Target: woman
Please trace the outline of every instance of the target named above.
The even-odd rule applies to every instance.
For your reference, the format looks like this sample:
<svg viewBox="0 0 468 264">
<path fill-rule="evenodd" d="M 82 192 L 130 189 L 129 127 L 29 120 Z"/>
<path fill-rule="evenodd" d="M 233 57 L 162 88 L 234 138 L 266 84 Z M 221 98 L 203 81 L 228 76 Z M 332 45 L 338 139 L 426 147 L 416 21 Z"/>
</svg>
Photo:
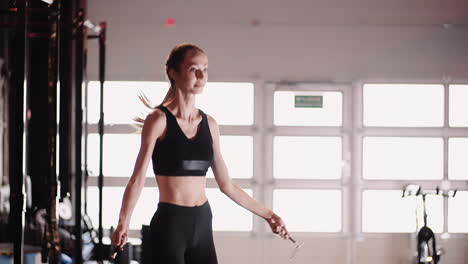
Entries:
<svg viewBox="0 0 468 264">
<path fill-rule="evenodd" d="M 180 44 L 172 50 L 166 64 L 166 70 L 171 86 L 163 102 L 150 113 L 143 122 L 141 145 L 133 173 L 127 185 L 123 198 L 118 225 L 112 236 L 112 242 L 115 247 L 122 248 L 127 241 L 130 219 L 145 182 L 145 176 L 150 159 L 152 160 L 160 195 L 157 210 L 150 223 L 150 242 L 153 249 L 151 258 L 154 263 L 175 264 L 192 263 L 215 264 L 217 260 L 212 231 L 212 216 L 210 206 L 205 193 L 206 171 L 211 166 L 217 183 L 221 191 L 238 204 L 255 214 L 265 219 L 274 233 L 278 234 L 284 239 L 288 239 L 289 235 L 284 223 L 280 217 L 244 192 L 239 186 L 232 182 L 220 152 L 219 139 L 220 135 L 218 125 L 214 119 L 195 107 L 195 97 L 202 92 L 208 77 L 208 60 L 205 52 L 197 46 L 190 44 Z M 150 105 L 144 100 L 145 105 Z"/>
</svg>

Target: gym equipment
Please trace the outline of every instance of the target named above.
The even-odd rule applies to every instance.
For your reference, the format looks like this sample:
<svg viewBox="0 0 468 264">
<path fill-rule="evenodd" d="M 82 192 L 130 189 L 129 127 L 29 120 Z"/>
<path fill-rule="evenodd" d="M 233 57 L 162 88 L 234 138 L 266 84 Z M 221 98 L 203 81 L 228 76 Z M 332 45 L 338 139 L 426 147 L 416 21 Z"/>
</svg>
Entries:
<svg viewBox="0 0 468 264">
<path fill-rule="evenodd" d="M 437 186 L 435 192 L 427 191 L 423 190 L 421 186 L 412 184 L 407 185 L 403 191 L 402 198 L 410 196 L 422 197 L 423 215 L 423 225 L 417 233 L 417 264 L 436 264 L 440 261 L 443 250 L 437 248 L 435 236 L 433 231 L 427 224 L 426 198 L 427 195 L 440 195 L 444 197 L 455 197 L 457 190 L 454 190 L 450 195 L 450 191 L 442 192 Z M 416 214 L 416 220 L 417 226 L 419 222 L 418 214 Z"/>
<path fill-rule="evenodd" d="M 291 261 L 293 261 L 297 255 L 297 254 L 301 248 L 304 244 L 304 242 L 298 242 L 294 239 L 291 237 L 289 237 L 289 239 L 294 245 L 293 250 L 291 252 L 289 259 Z"/>
</svg>

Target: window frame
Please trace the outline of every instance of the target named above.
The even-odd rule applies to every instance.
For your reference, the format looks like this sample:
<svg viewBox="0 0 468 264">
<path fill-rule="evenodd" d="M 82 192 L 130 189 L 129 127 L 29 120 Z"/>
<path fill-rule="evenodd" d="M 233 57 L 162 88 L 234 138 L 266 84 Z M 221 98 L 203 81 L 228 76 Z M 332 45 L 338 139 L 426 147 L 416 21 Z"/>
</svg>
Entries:
<svg viewBox="0 0 468 264">
<path fill-rule="evenodd" d="M 347 83 L 299 83 L 269 82 L 257 79 L 242 79 L 238 82 L 251 82 L 254 86 L 254 113 L 252 125 L 220 125 L 221 135 L 244 136 L 253 136 L 253 177 L 249 179 L 233 179 L 240 187 L 251 189 L 253 193 L 253 197 L 269 208 L 273 208 L 273 190 L 278 189 L 328 189 L 341 190 L 342 194 L 342 231 L 338 233 L 317 233 L 311 232 L 299 233 L 300 236 L 325 237 L 381 237 L 394 236 L 396 233 L 362 233 L 362 195 L 364 190 L 400 190 L 404 181 L 398 180 L 385 180 L 363 179 L 362 168 L 363 137 L 371 136 L 442 137 L 444 146 L 444 175 L 442 180 L 410 180 L 426 189 L 432 189 L 444 182 L 450 183 L 451 189 L 468 190 L 464 180 L 448 180 L 448 139 L 454 137 L 468 137 L 468 127 L 449 127 L 449 85 L 456 84 L 466 85 L 468 80 L 460 80 L 456 82 L 442 82 L 438 80 L 418 80 L 398 79 L 394 80 L 374 79 L 365 79 Z M 444 127 L 367 127 L 363 126 L 363 86 L 367 83 L 379 84 L 404 83 L 444 83 Z M 341 179 L 337 180 L 273 179 L 273 144 L 274 136 L 340 136 L 342 140 L 342 153 L 344 164 Z M 274 125 L 274 91 L 330 91 L 343 93 L 342 118 L 342 127 L 278 126 Z M 253 217 L 252 230 L 248 232 L 240 231 L 216 231 L 218 235 L 239 236 L 259 236 L 263 238 L 270 238 L 274 236 L 260 217 Z M 118 134 L 134 133 L 135 128 L 126 124 L 105 124 L 105 133 Z M 105 176 L 106 186 L 125 186 L 128 178 Z M 444 199 L 444 232 L 448 232 L 448 200 Z M 98 124 L 88 124 L 88 133 L 98 133 Z M 217 188 L 216 180 L 207 178 L 207 188 Z M 98 182 L 97 177 L 89 177 L 88 186 L 97 186 Z M 145 187 L 155 187 L 153 178 L 146 178 Z M 139 237 L 140 230 L 130 230 L 130 236 Z M 351 244 L 349 249 L 352 256 L 356 249 Z M 450 233 L 455 237 L 467 234 Z"/>
<path fill-rule="evenodd" d="M 301 235 L 308 235 L 324 237 L 345 237 L 350 233 L 351 227 L 345 219 L 350 219 L 352 212 L 349 208 L 352 202 L 352 187 L 349 182 L 351 176 L 349 167 L 351 161 L 350 150 L 351 144 L 350 140 L 352 132 L 351 125 L 352 110 L 351 97 L 352 85 L 348 84 L 312 83 L 267 83 L 264 90 L 266 91 L 265 102 L 264 126 L 266 127 L 263 137 L 266 149 L 265 184 L 263 185 L 266 192 L 265 202 L 268 207 L 273 208 L 273 192 L 277 189 L 295 189 L 318 190 L 339 190 L 341 193 L 341 232 L 297 232 Z M 342 147 L 342 159 L 344 164 L 341 175 L 341 179 L 275 179 L 273 175 L 274 163 L 273 145 L 275 136 L 325 136 L 341 137 Z M 277 91 L 293 91 L 316 92 L 338 92 L 342 93 L 342 122 L 341 126 L 283 126 L 274 124 L 274 93 Z"/>
<path fill-rule="evenodd" d="M 244 189 L 251 189 L 255 199 L 262 201 L 262 192 L 259 187 L 258 183 L 261 178 L 261 169 L 256 166 L 255 162 L 258 158 L 256 153 L 260 152 L 258 145 L 258 126 L 256 126 L 256 121 L 259 117 L 255 114 L 258 112 L 256 101 L 259 97 L 258 93 L 263 83 L 257 80 L 240 80 L 233 83 L 241 82 L 244 83 L 248 82 L 253 84 L 254 99 L 253 112 L 253 124 L 249 125 L 219 125 L 220 133 L 223 136 L 251 136 L 253 139 L 253 177 L 249 179 L 233 179 L 234 182 Z M 106 123 L 104 119 L 104 134 L 133 134 L 138 131 L 132 124 L 112 123 Z M 214 231 L 219 234 L 249 236 L 256 233 L 259 228 L 263 223 L 259 222 L 258 217 L 253 217 L 252 230 L 248 231 Z M 108 175 L 104 175 L 105 181 L 105 186 L 114 187 L 125 187 L 131 174 L 127 177 Z M 97 122 L 89 124 L 85 124 L 85 129 L 84 136 L 98 133 L 99 129 Z M 144 188 L 154 188 L 158 186 L 153 177 L 146 177 L 145 181 Z M 129 229 L 129 237 L 138 239 L 141 235 L 141 229 Z M 89 176 L 88 181 L 88 186 L 98 187 L 98 176 Z M 218 188 L 215 178 L 207 178 L 206 188 Z M 110 229 L 104 229 L 104 234 L 109 235 Z M 86 151 L 84 147 L 82 151 Z"/>
<path fill-rule="evenodd" d="M 353 167 L 353 178 L 359 189 L 359 202 L 354 205 L 359 207 L 360 214 L 356 217 L 359 218 L 358 234 L 365 237 L 390 236 L 400 233 L 366 233 L 362 232 L 363 227 L 362 214 L 363 192 L 366 190 L 402 190 L 403 186 L 410 183 L 421 185 L 423 189 L 429 190 L 445 184 L 450 184 L 450 189 L 467 190 L 468 188 L 458 181 L 448 179 L 448 139 L 452 137 L 466 137 L 468 134 L 468 128 L 453 127 L 449 127 L 449 86 L 456 84 L 467 84 L 468 80 L 451 81 L 448 79 L 441 80 L 433 79 L 427 79 L 422 80 L 404 79 L 387 80 L 383 79 L 364 79 L 357 82 L 355 86 L 354 97 L 357 101 L 354 101 L 355 108 L 354 130 L 357 132 L 353 140 L 355 148 Z M 370 83 L 375 84 L 396 84 L 400 83 L 411 84 L 442 84 L 444 87 L 444 121 L 442 127 L 374 127 L 364 126 L 363 119 L 363 86 Z M 390 137 L 394 136 L 405 137 L 437 137 L 443 139 L 443 179 L 439 180 L 385 180 L 363 179 L 363 139 L 370 136 L 375 136 Z M 444 198 L 443 205 L 443 218 L 444 224 L 442 233 L 448 232 L 448 200 Z M 455 232 L 450 235 L 460 235 Z"/>
</svg>

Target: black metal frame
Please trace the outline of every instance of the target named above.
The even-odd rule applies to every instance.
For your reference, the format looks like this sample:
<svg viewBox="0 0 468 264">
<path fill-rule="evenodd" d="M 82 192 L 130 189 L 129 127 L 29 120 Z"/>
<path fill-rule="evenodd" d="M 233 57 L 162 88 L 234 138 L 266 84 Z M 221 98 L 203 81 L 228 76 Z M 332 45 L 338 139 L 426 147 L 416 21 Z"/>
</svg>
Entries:
<svg viewBox="0 0 468 264">
<path fill-rule="evenodd" d="M 104 22 L 100 23 L 99 44 L 99 70 L 100 92 L 100 109 L 99 132 L 100 141 L 99 150 L 99 176 L 98 180 L 99 198 L 99 216 L 98 231 L 99 239 L 98 256 L 98 260 L 103 260 L 103 241 L 102 243 L 103 235 L 102 215 L 103 203 L 102 205 L 103 197 L 103 186 L 104 182 L 103 169 L 103 146 L 104 124 L 104 88 L 105 76 L 106 40 L 107 24 Z"/>
<path fill-rule="evenodd" d="M 11 80 L 11 87 L 8 100 L 9 110 L 9 121 L 10 125 L 8 126 L 9 140 L 8 152 L 9 162 L 10 201 L 11 209 L 9 217 L 10 229 L 10 237 L 14 245 L 14 263 L 23 263 L 24 235 L 24 212 L 23 210 L 25 197 L 23 193 L 23 182 L 24 178 L 23 169 L 23 143 L 24 121 L 23 116 L 25 69 L 26 48 L 27 22 L 27 0 L 17 0 L 15 12 L 16 14 L 16 24 L 13 26 L 15 31 L 13 45 L 13 53 Z"/>
<path fill-rule="evenodd" d="M 48 173 L 49 193 L 49 198 L 47 210 L 49 214 L 47 218 L 49 227 L 47 231 L 48 251 L 49 263 L 60 263 L 60 247 L 59 238 L 57 212 L 56 203 L 58 191 L 58 180 L 56 170 L 56 149 L 57 121 L 56 117 L 57 109 L 57 88 L 59 61 L 59 49 L 61 25 L 61 17 L 57 14 L 61 14 L 61 0 L 56 0 L 55 4 L 55 10 L 51 10 L 52 12 L 56 11 L 55 15 L 49 15 L 51 21 L 49 43 L 48 70 L 48 112 L 49 116 L 48 133 L 48 149 L 47 153 L 49 161 Z"/>
<path fill-rule="evenodd" d="M 104 183 L 103 166 L 103 146 L 104 124 L 104 88 L 105 76 L 106 54 L 107 26 L 107 22 L 102 22 L 97 26 L 90 23 L 86 23 L 87 27 L 95 31 L 98 35 L 91 35 L 87 36 L 87 39 L 99 39 L 99 71 L 100 93 L 100 115 L 98 127 L 99 131 L 99 165 L 98 188 L 98 193 L 99 197 L 98 204 L 98 238 L 96 254 L 96 260 L 100 262 L 105 259 L 104 252 L 104 246 L 102 241 L 103 237 L 102 212 L 103 190 Z M 87 165 L 87 156 L 85 156 L 85 192 L 87 189 L 88 172 Z M 87 125 L 86 123 L 85 140 L 85 154 L 87 151 Z M 87 197 L 85 194 L 85 214 L 87 214 Z M 87 112 L 85 117 L 87 123 Z"/>
<path fill-rule="evenodd" d="M 55 204 L 58 195 L 62 197 L 72 196 L 74 211 L 74 226 L 75 242 L 74 263 L 82 263 L 82 227 L 81 194 L 83 185 L 82 152 L 81 140 L 83 135 L 82 126 L 83 121 L 82 104 L 82 86 L 86 72 L 86 39 L 99 38 L 99 74 L 101 86 L 100 137 L 99 222 L 99 244 L 97 258 L 102 260 L 102 189 L 103 185 L 102 162 L 102 143 L 104 116 L 103 111 L 103 88 L 105 77 L 105 59 L 106 23 L 101 23 L 98 36 L 87 36 L 85 24 L 86 0 L 64 1 L 56 0 L 51 6 L 56 8 L 38 8 L 28 7 L 29 0 L 15 0 L 16 6 L 7 8 L 1 6 L 0 15 L 13 19 L 0 21 L 0 30 L 14 31 L 13 53 L 10 57 L 11 74 L 8 97 L 8 111 L 9 117 L 8 136 L 9 180 L 11 188 L 10 202 L 12 208 L 8 219 L 11 226 L 9 235 L 14 245 L 14 263 L 23 263 L 25 211 L 23 211 L 25 200 L 23 192 L 24 171 L 28 163 L 23 152 L 23 146 L 27 146 L 24 153 L 28 153 L 28 144 L 22 140 L 28 120 L 24 118 L 23 109 L 28 88 L 23 86 L 28 75 L 28 44 L 33 38 L 49 39 L 48 86 L 48 113 L 52 118 L 48 121 L 47 140 L 47 156 L 49 164 L 47 180 L 51 185 L 47 209 L 51 217 L 48 220 L 49 227 L 58 226 Z M 47 234 L 48 241 L 47 252 L 50 263 L 59 263 L 58 231 L 52 227 Z M 56 174 L 56 145 L 55 138 L 57 133 L 56 120 L 57 103 L 56 96 L 58 76 L 60 76 L 60 122 L 59 126 L 60 140 L 60 158 L 58 179 Z M 48 15 L 50 22 L 28 21 L 30 14 Z M 48 28 L 51 32 L 42 33 L 32 29 L 44 28 Z M 58 180 L 63 184 L 57 191 Z"/>
<path fill-rule="evenodd" d="M 74 229 L 75 237 L 75 252 L 74 259 L 76 263 L 83 263 L 82 252 L 82 243 L 81 239 L 82 235 L 82 229 L 81 225 L 82 219 L 81 202 L 82 204 L 81 194 L 83 174 L 81 166 L 82 162 L 81 152 L 82 153 L 81 143 L 82 133 L 82 103 L 82 91 L 81 89 L 83 81 L 84 65 L 84 47 L 85 31 L 84 24 L 85 12 L 83 8 L 80 8 L 77 13 L 75 40 L 75 85 L 74 104 L 75 102 L 75 129 L 74 133 L 75 147 L 74 151 L 75 155 L 75 173 L 73 178 L 75 179 L 75 194 L 74 198 L 75 216 L 75 225 Z"/>
</svg>

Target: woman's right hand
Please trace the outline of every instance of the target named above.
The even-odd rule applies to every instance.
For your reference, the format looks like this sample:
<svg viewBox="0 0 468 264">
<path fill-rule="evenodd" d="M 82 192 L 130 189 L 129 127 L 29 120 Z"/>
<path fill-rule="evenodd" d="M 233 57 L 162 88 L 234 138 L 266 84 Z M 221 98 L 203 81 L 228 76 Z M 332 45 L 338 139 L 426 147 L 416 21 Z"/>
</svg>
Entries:
<svg viewBox="0 0 468 264">
<path fill-rule="evenodd" d="M 290 238 L 289 233 L 287 229 L 286 228 L 285 224 L 281 218 L 279 216 L 272 212 L 270 216 L 264 219 L 268 222 L 273 233 L 280 235 L 282 238 L 286 240 Z"/>
<path fill-rule="evenodd" d="M 128 238 L 128 230 L 129 230 L 128 226 L 120 224 L 119 224 L 114 232 L 113 231 L 112 238 L 112 244 L 115 248 L 119 248 L 121 251 L 126 243 Z"/>
</svg>

